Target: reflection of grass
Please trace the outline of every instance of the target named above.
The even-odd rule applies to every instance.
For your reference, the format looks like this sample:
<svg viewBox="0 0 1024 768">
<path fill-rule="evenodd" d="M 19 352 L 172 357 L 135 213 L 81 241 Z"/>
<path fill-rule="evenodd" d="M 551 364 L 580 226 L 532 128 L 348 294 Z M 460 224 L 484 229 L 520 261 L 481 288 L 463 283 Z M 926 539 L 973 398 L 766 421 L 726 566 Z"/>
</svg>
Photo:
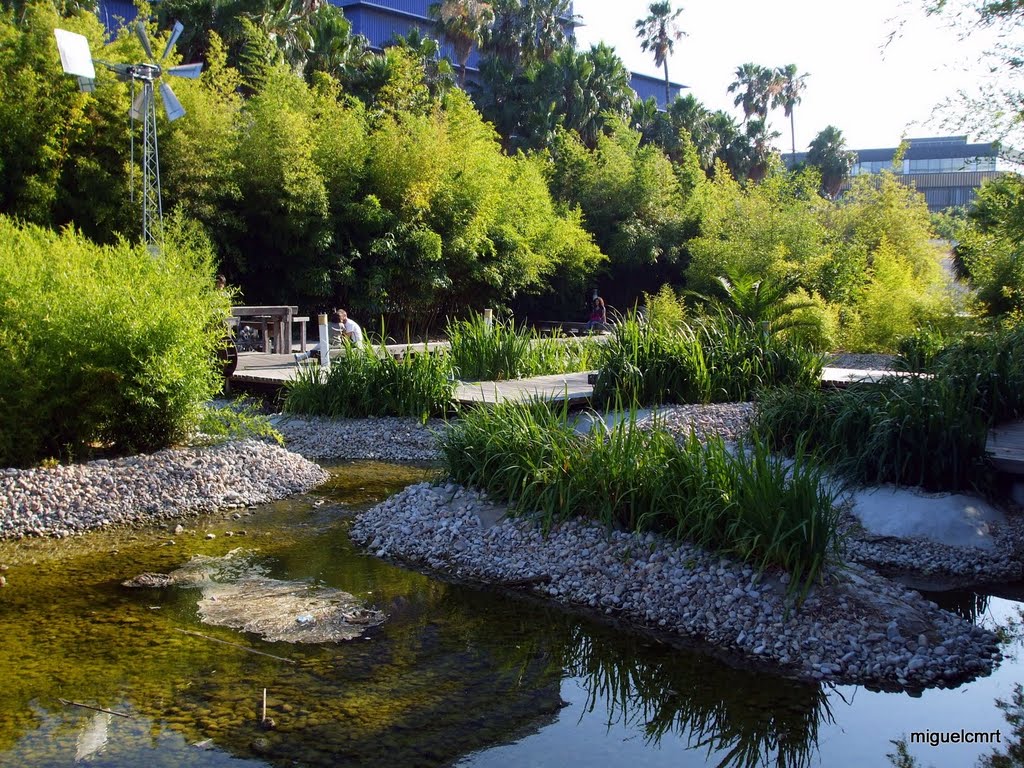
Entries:
<svg viewBox="0 0 1024 768">
<path fill-rule="evenodd" d="M 574 640 L 566 646 L 564 662 L 568 673 L 582 678 L 589 695 L 587 710 L 592 711 L 602 702 L 608 711 L 608 719 L 643 728 L 649 741 L 657 744 L 666 734 L 675 733 L 686 738 L 691 748 L 706 749 L 709 758 L 715 756 L 717 766 L 743 768 L 770 764 L 790 768 L 800 768 L 811 765 L 816 755 L 819 724 L 833 722 L 827 695 L 820 687 L 777 680 L 769 686 L 754 686 L 751 674 L 722 667 L 712 675 L 706 658 L 666 650 L 663 658 L 636 658 L 578 631 Z"/>
<path fill-rule="evenodd" d="M 970 591 L 952 590 L 954 591 L 935 592 L 921 591 L 925 598 L 934 602 L 941 608 L 955 614 L 971 624 L 978 624 L 988 609 L 990 597 L 987 595 Z"/>
</svg>

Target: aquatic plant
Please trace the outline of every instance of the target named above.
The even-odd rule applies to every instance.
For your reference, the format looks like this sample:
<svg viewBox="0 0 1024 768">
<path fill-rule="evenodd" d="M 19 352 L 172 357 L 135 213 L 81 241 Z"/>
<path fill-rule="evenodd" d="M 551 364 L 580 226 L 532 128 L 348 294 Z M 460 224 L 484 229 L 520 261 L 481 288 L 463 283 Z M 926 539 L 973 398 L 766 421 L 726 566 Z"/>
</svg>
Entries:
<svg viewBox="0 0 1024 768">
<path fill-rule="evenodd" d="M 811 349 L 778 335 L 773 335 L 758 323 L 722 311 L 694 318 L 677 326 L 665 324 L 642 324 L 633 314 L 617 327 L 611 340 L 599 350 L 600 369 L 594 392 L 595 400 L 604 405 L 618 399 L 638 406 L 669 402 L 696 403 L 740 401 L 750 399 L 757 389 L 773 385 L 810 386 L 818 384 L 824 359 Z"/>
<path fill-rule="evenodd" d="M 680 444 L 663 429 L 642 429 L 633 414 L 611 430 L 596 429 L 588 435 L 577 434 L 567 419 L 567 405 L 502 403 L 492 408 L 470 410 L 438 437 L 444 471 L 456 482 L 477 487 L 509 505 L 514 514 L 536 514 L 545 528 L 567 518 L 582 517 L 630 530 L 652 531 L 731 554 L 762 569 L 775 565 L 790 572 L 794 588 L 805 589 L 818 577 L 826 563 L 837 554 L 837 521 L 833 491 L 827 489 L 818 465 L 800 450 L 791 466 L 770 455 L 767 446 L 756 440 L 731 452 L 719 437 L 702 443 L 694 434 Z"/>
<path fill-rule="evenodd" d="M 595 364 L 598 342 L 585 338 L 575 339 L 557 335 L 542 337 L 534 330 L 515 325 L 512 320 L 486 323 L 481 315 L 475 314 L 466 319 L 449 321 L 446 332 L 450 345 L 452 364 L 457 376 L 465 380 L 502 380 L 587 370 Z"/>
<path fill-rule="evenodd" d="M 361 347 L 347 346 L 344 355 L 332 358 L 330 371 L 326 371 L 319 366 L 305 366 L 285 386 L 284 411 L 295 414 L 325 416 L 335 418 L 395 415 L 416 417 L 425 420 L 431 416 L 442 415 L 453 408 L 454 388 L 450 360 L 443 352 L 410 349 L 402 356 L 397 358 L 367 343 Z"/>
</svg>

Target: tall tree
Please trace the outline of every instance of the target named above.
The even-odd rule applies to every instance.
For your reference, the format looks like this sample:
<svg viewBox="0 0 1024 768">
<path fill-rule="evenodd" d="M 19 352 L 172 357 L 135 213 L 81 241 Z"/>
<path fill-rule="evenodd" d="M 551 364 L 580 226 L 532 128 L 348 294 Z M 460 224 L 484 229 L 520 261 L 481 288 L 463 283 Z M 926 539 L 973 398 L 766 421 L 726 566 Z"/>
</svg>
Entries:
<svg viewBox="0 0 1024 768">
<path fill-rule="evenodd" d="M 460 86 L 465 88 L 467 63 L 474 47 L 481 45 L 495 17 L 490 3 L 473 0 L 443 0 L 430 6 L 430 15 L 436 21 L 441 37 L 452 45 L 460 70 Z"/>
<path fill-rule="evenodd" d="M 649 4 L 649 15 L 644 19 L 636 20 L 635 26 L 642 50 L 653 52 L 656 66 L 663 66 L 665 83 L 665 102 L 666 108 L 671 101 L 668 59 L 674 51 L 674 43 L 686 34 L 678 26 L 676 21 L 683 9 L 672 10 L 671 3 L 667 1 Z"/>
<path fill-rule="evenodd" d="M 772 101 L 772 107 L 782 107 L 785 115 L 791 122 L 791 142 L 793 161 L 795 165 L 795 131 L 794 112 L 795 106 L 801 102 L 801 95 L 806 86 L 807 72 L 798 76 L 796 64 L 790 64 L 776 69 L 775 76 L 776 81 Z"/>
<path fill-rule="evenodd" d="M 843 184 L 849 177 L 853 166 L 856 161 L 856 153 L 846 150 L 845 140 L 840 130 L 832 126 L 828 126 L 818 134 L 811 143 L 807 158 L 807 164 L 820 170 L 822 182 L 822 192 L 833 200 L 838 194 Z"/>
<path fill-rule="evenodd" d="M 736 78 L 728 87 L 728 93 L 738 92 L 733 103 L 737 106 L 742 106 L 745 122 L 755 115 L 762 119 L 766 118 L 775 87 L 775 76 L 773 71 L 766 67 L 752 63 L 746 63 L 736 68 Z"/>
<path fill-rule="evenodd" d="M 746 177 L 755 183 L 764 178 L 768 171 L 774 151 L 770 143 L 779 136 L 779 132 L 769 129 L 766 120 L 759 118 L 747 121 L 746 134 L 749 144 L 749 166 Z"/>
</svg>

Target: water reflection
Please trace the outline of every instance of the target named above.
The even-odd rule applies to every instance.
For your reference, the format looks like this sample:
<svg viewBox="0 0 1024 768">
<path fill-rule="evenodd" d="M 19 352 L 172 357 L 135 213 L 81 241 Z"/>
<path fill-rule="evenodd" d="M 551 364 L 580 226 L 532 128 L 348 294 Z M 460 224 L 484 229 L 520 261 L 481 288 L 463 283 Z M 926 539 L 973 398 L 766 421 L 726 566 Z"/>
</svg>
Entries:
<svg viewBox="0 0 1024 768">
<path fill-rule="evenodd" d="M 169 765 L 446 766 L 471 753 L 518 741 L 558 721 L 598 720 L 644 734 L 649 751 L 665 745 L 689 749 L 709 763 L 736 768 L 803 768 L 817 763 L 819 733 L 833 722 L 828 690 L 727 666 L 711 657 L 592 622 L 525 597 L 447 583 L 364 556 L 350 545 L 346 531 L 352 508 L 423 477 L 403 468 L 381 481 L 376 469 L 350 464 L 328 494 L 273 505 L 245 518 L 199 520 L 171 543 L 167 532 L 95 535 L 77 542 L 32 542 L 0 546 L 0 561 L 11 565 L 0 609 L 0 675 L 6 690 L 0 700 L 0 764 L 18 766 L 69 764 L 76 758 L 106 766 Z M 119 582 L 145 571 L 169 572 L 196 555 L 218 557 L 242 545 L 273 578 L 307 581 L 345 590 L 385 610 L 390 618 L 364 641 L 305 647 L 276 643 L 198 622 L 195 589 L 127 590 Z M 135 719 L 107 721 L 57 704 L 61 697 L 132 714 Z M 186 629 L 290 659 L 293 665 L 181 632 Z M 563 710 L 566 682 L 586 691 L 584 706 Z M 274 730 L 260 729 L 261 693 L 266 688 Z M 559 738 L 583 740 L 583 729 L 558 728 Z M 609 750 L 606 766 L 620 763 Z"/>
<path fill-rule="evenodd" d="M 692 749 L 702 750 L 717 760 L 717 765 L 744 768 L 766 765 L 799 768 L 813 764 L 816 757 L 819 725 L 833 722 L 827 694 L 820 686 L 795 683 L 725 666 L 701 654 L 680 651 L 661 646 L 637 647 L 636 643 L 609 643 L 600 641 L 583 628 L 577 627 L 563 651 L 567 673 L 580 677 L 588 693 L 587 710 L 606 710 L 610 721 L 641 729 L 652 746 L 668 735 L 678 736 Z"/>
</svg>

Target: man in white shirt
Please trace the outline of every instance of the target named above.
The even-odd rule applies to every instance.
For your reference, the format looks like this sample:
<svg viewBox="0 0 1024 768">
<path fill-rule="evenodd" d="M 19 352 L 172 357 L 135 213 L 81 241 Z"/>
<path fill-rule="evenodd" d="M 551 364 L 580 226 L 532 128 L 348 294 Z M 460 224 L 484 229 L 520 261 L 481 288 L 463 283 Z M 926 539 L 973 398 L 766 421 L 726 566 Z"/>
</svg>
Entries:
<svg viewBox="0 0 1024 768">
<path fill-rule="evenodd" d="M 357 349 L 362 347 L 363 337 L 361 327 L 354 321 L 349 318 L 345 309 L 335 309 L 334 314 L 338 322 L 329 323 L 329 338 L 332 346 L 346 342 L 353 344 Z M 310 352 L 299 352 L 293 354 L 296 365 L 313 357 L 319 359 L 319 350 L 314 350 Z"/>
<path fill-rule="evenodd" d="M 357 323 L 349 318 L 345 309 L 336 309 L 335 312 L 339 322 L 331 325 L 331 330 L 332 342 L 336 333 L 343 342 L 346 338 L 353 344 L 361 347 L 363 339 L 361 328 Z"/>
</svg>

